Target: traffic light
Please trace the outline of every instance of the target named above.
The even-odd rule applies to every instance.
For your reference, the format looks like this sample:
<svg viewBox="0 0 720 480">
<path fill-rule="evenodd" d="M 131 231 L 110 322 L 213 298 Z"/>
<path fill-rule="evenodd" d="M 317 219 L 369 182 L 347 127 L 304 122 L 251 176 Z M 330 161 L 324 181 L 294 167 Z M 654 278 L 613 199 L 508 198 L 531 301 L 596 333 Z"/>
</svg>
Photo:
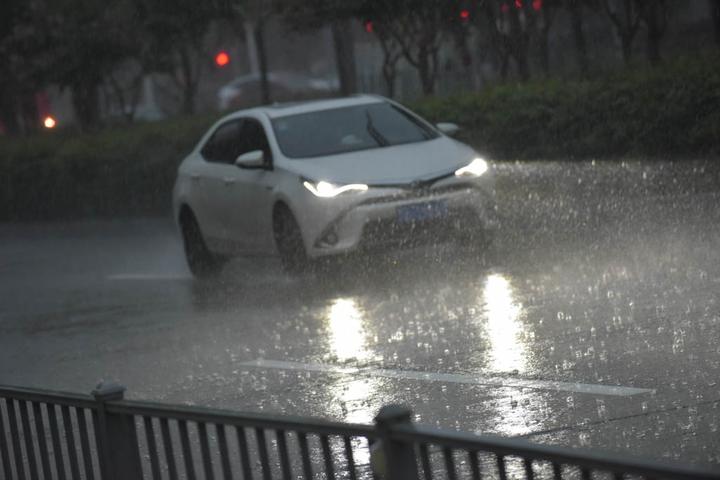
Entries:
<svg viewBox="0 0 720 480">
<path fill-rule="evenodd" d="M 230 57 L 228 53 L 224 51 L 221 51 L 216 54 L 215 58 L 215 62 L 216 66 L 220 67 L 224 67 L 230 63 Z"/>
<path fill-rule="evenodd" d="M 471 15 L 469 10 L 467 9 L 462 9 L 459 14 L 461 21 L 466 22 L 469 20 Z"/>
</svg>

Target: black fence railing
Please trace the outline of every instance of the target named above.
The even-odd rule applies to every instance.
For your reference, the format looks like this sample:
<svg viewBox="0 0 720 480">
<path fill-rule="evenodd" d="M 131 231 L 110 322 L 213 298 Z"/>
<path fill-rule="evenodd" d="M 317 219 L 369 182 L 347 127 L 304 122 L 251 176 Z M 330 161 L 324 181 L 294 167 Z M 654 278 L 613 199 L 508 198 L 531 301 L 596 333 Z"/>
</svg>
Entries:
<svg viewBox="0 0 720 480">
<path fill-rule="evenodd" d="M 179 406 L 123 400 L 124 388 L 116 385 L 100 385 L 91 395 L 87 395 L 0 386 L 0 479 L 80 480 L 185 479 L 192 480 L 237 479 L 250 480 L 295 479 L 359 479 L 382 478 L 397 480 L 467 479 L 572 479 L 619 478 L 720 479 L 720 473 L 693 468 L 570 449 L 532 444 L 521 440 L 479 436 L 418 426 L 411 423 L 411 412 L 405 407 L 393 405 L 382 408 L 373 427 L 309 419 L 224 411 L 191 406 Z"/>
</svg>

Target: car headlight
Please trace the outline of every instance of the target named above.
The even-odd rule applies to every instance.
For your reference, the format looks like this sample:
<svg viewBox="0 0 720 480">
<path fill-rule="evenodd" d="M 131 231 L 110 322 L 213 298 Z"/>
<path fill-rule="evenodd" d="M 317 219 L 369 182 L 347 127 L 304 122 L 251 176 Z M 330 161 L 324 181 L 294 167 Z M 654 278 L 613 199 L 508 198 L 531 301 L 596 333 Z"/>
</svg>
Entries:
<svg viewBox="0 0 720 480">
<path fill-rule="evenodd" d="M 458 177 L 478 177 L 484 174 L 489 168 L 487 163 L 484 159 L 480 158 L 475 158 L 472 162 L 465 166 L 455 171 L 455 175 Z"/>
<path fill-rule="evenodd" d="M 362 192 L 368 190 L 368 186 L 365 184 L 353 184 L 339 185 L 324 181 L 313 182 L 306 180 L 303 183 L 304 187 L 316 196 L 324 198 L 332 198 L 345 192 Z"/>
</svg>

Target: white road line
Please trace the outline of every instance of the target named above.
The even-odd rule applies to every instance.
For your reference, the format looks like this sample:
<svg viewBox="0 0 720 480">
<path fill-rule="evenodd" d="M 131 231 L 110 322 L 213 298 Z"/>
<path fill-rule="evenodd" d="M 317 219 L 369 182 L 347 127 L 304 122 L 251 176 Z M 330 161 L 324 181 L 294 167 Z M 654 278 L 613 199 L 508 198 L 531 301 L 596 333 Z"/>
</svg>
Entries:
<svg viewBox="0 0 720 480">
<path fill-rule="evenodd" d="M 512 378 L 475 376 L 471 375 L 421 372 L 417 371 L 346 367 L 324 364 L 303 363 L 261 359 L 253 361 L 243 362 L 241 366 L 271 369 L 296 370 L 329 373 L 369 377 L 377 377 L 412 380 L 479 385 L 497 387 L 512 387 L 537 390 L 570 392 L 596 395 L 619 396 L 629 396 L 642 394 L 655 393 L 654 389 L 639 388 L 619 386 L 566 382 Z"/>
<path fill-rule="evenodd" d="M 118 274 L 108 275 L 105 279 L 114 281 L 118 280 L 122 281 L 129 280 L 157 280 L 166 281 L 189 280 L 193 278 L 189 275 L 177 274 L 155 274 L 133 273 L 129 273 L 127 274 Z"/>
</svg>

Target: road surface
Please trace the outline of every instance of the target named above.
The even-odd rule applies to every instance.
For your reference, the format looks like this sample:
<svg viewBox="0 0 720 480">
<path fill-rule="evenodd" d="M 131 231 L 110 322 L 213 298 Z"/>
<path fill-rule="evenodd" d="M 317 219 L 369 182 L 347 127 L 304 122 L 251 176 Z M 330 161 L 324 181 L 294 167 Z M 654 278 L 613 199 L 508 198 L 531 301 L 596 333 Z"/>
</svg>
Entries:
<svg viewBox="0 0 720 480">
<path fill-rule="evenodd" d="M 606 450 L 707 465 L 720 465 L 720 202 L 718 174 L 704 162 L 660 163 L 508 163 L 498 167 L 500 210 L 503 220 L 494 262 L 471 262 L 449 245 L 351 260 L 329 271 L 297 279 L 286 277 L 273 259 L 237 260 L 214 282 L 196 282 L 189 276 L 171 220 L 155 219 L 0 225 L 0 383 L 87 392 L 101 379 L 124 383 L 130 398 L 312 416 L 370 424 L 380 405 L 393 402 L 409 403 L 419 422 L 455 429 L 525 438 L 533 441 Z"/>
</svg>

